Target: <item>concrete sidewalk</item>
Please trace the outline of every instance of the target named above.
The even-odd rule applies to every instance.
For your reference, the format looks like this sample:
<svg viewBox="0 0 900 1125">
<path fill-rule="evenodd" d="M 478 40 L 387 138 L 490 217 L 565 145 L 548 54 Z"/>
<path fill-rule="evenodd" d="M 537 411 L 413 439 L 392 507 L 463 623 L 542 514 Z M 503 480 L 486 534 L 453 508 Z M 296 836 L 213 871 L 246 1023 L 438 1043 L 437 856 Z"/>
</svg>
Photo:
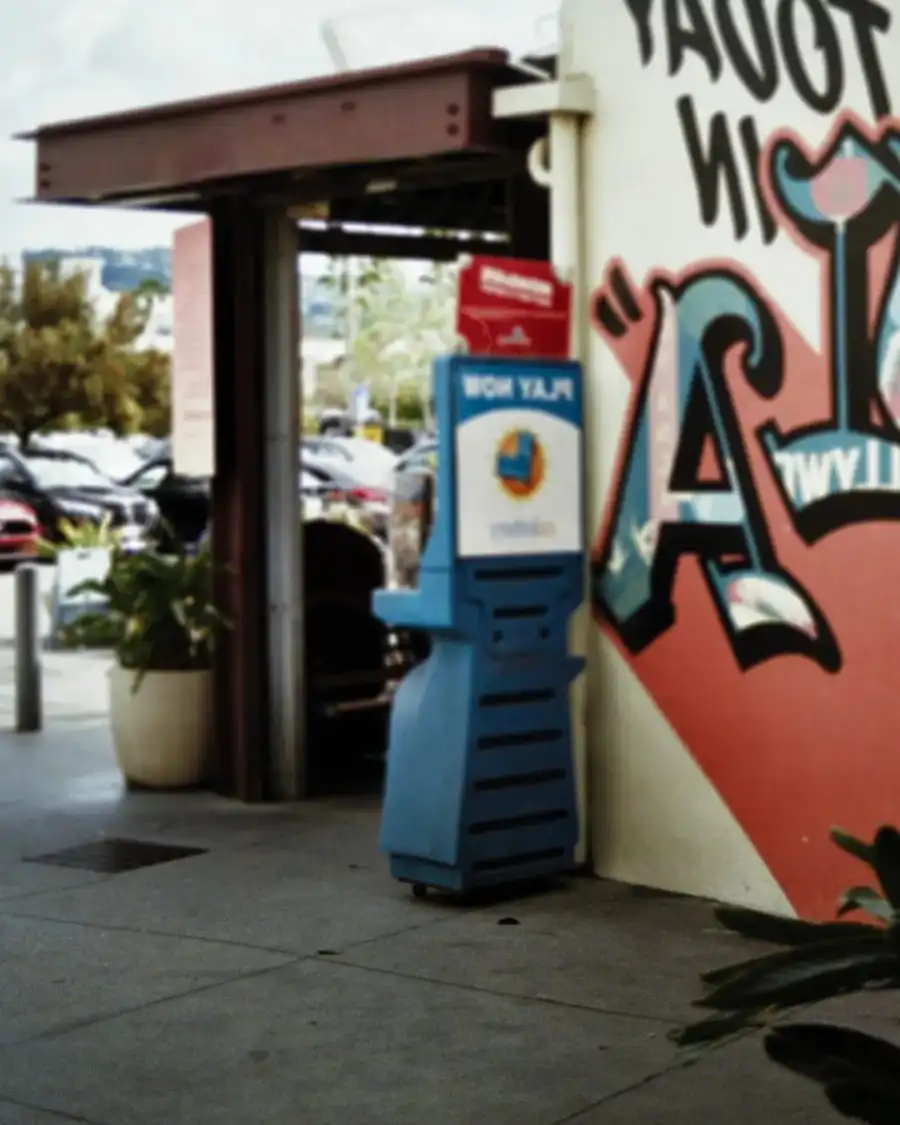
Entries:
<svg viewBox="0 0 900 1125">
<path fill-rule="evenodd" d="M 41 655 L 43 710 L 46 724 L 50 726 L 66 725 L 88 721 L 94 723 L 105 720 L 108 714 L 108 695 L 107 672 L 111 664 L 110 653 L 91 651 L 67 652 L 42 651 Z M 15 658 L 12 644 L 0 641 L 0 731 L 15 729 Z"/>
<path fill-rule="evenodd" d="M 122 793 L 104 726 L 83 722 L 36 736 L 0 735 L 0 1125 L 424 1125 L 632 1125 L 640 1123 L 759 1125 L 827 1122 L 830 1113 L 816 1090 L 772 1067 L 752 1038 L 714 1052 L 689 1068 L 667 1040 L 667 1031 L 688 1017 L 700 971 L 750 954 L 752 946 L 715 929 L 707 904 L 581 879 L 543 894 L 472 909 L 419 900 L 389 879 L 375 846 L 378 812 L 373 800 L 339 799 L 297 807 L 245 808 L 199 794 L 173 797 Z M 203 854 L 115 876 L 22 860 L 105 835 L 199 846 Z M 854 1022 L 883 1029 L 892 1004 L 878 1001 L 882 1009 L 865 1017 L 843 1004 Z"/>
</svg>

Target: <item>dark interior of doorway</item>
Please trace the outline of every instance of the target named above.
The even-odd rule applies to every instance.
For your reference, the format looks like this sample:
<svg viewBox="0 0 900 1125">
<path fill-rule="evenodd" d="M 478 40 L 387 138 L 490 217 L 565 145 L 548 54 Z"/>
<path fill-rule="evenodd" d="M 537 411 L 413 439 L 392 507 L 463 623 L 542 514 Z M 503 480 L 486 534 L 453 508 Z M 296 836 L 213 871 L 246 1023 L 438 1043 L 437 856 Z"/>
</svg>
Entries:
<svg viewBox="0 0 900 1125">
<path fill-rule="evenodd" d="M 371 614 L 372 592 L 385 584 L 387 573 L 384 551 L 370 536 L 344 523 L 315 520 L 305 525 L 304 546 L 305 614 L 309 787 L 311 796 L 380 794 L 383 780 L 392 684 L 429 652 L 428 638 L 422 634 L 396 634 Z"/>
<path fill-rule="evenodd" d="M 390 714 L 390 684 L 429 653 L 427 635 L 391 634 L 371 613 L 372 591 L 385 583 L 384 557 L 366 547 L 364 538 L 349 528 L 319 523 L 306 525 L 304 541 L 304 581 L 306 632 L 307 793 L 311 796 L 381 794 Z M 542 259 L 550 257 L 549 193 L 532 181 L 524 166 L 528 145 L 541 131 L 539 124 L 509 122 L 511 153 L 471 164 L 464 160 L 421 167 L 391 183 L 391 190 L 331 194 L 326 221 L 299 220 L 298 245 L 301 252 L 417 261 L 453 261 L 467 253 Z"/>
<path fill-rule="evenodd" d="M 380 784 L 384 739 L 384 705 L 378 701 L 383 689 L 382 671 L 385 630 L 370 612 L 372 591 L 382 584 L 385 567 L 379 548 L 368 536 L 346 524 L 316 520 L 305 524 L 304 541 L 305 641 L 306 649 L 308 781 L 311 796 L 377 791 Z"/>
</svg>

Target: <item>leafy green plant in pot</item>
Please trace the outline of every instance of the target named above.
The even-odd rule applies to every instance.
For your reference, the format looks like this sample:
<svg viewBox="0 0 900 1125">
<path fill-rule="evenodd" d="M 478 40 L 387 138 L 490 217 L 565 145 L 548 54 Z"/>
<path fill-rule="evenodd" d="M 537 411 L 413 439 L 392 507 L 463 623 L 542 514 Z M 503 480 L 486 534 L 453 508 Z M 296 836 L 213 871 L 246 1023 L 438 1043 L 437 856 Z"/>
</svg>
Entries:
<svg viewBox="0 0 900 1125">
<path fill-rule="evenodd" d="M 60 552 L 101 549 L 113 553 L 121 547 L 121 534 L 111 526 L 111 516 L 107 515 L 99 524 L 89 521 L 75 522 L 62 518 L 58 523 L 59 542 L 40 537 L 37 543 L 38 557 L 55 563 L 59 561 Z M 75 647 L 97 649 L 111 649 L 116 641 L 115 625 L 108 617 L 94 614 L 89 625 L 83 629 L 73 630 L 70 624 L 61 628 L 54 639 L 58 647 L 65 648 Z M 60 592 L 55 588 L 43 598 L 46 612 L 54 617 L 54 603 Z"/>
<path fill-rule="evenodd" d="M 68 641 L 78 644 L 79 635 L 90 635 L 102 619 L 113 642 L 115 663 L 110 672 L 110 717 L 116 754 L 127 781 L 138 786 L 170 789 L 196 786 L 203 781 L 209 757 L 212 728 L 212 662 L 216 644 L 228 624 L 213 602 L 214 565 L 208 546 L 192 554 L 180 546 L 174 554 L 112 552 L 110 569 L 104 581 L 88 581 L 73 589 L 72 595 L 88 594 L 105 602 L 105 613 L 83 615 L 68 629 Z"/>
<path fill-rule="evenodd" d="M 764 1046 L 768 1058 L 821 1086 L 829 1103 L 843 1116 L 874 1125 L 896 1125 L 900 1120 L 900 1048 L 893 1043 L 851 1028 L 824 1023 L 779 1021 L 785 1012 L 847 994 L 900 989 L 900 832 L 884 825 L 869 844 L 836 829 L 830 833 L 834 844 L 869 867 L 873 885 L 857 885 L 845 893 L 838 905 L 838 919 L 857 911 L 869 916 L 870 921 L 809 922 L 724 906 L 716 912 L 721 924 L 736 933 L 783 947 L 778 951 L 704 974 L 707 992 L 695 1005 L 711 1013 L 706 1019 L 678 1031 L 674 1037 L 685 1048 L 709 1045 L 757 1028 L 765 1029 Z"/>
</svg>

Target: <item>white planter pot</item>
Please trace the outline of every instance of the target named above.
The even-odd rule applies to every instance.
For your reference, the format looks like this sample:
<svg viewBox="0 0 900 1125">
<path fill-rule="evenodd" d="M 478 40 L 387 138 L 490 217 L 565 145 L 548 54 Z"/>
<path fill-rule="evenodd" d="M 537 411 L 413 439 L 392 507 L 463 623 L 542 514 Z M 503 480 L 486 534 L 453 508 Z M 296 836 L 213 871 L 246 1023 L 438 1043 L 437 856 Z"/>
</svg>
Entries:
<svg viewBox="0 0 900 1125">
<path fill-rule="evenodd" d="M 109 671 L 110 717 L 115 750 L 119 765 L 127 781 L 146 787 L 162 789 L 188 788 L 200 784 L 204 779 L 210 758 L 212 735 L 212 675 L 211 671 L 148 672 L 134 693 L 135 672 L 114 665 Z"/>
</svg>

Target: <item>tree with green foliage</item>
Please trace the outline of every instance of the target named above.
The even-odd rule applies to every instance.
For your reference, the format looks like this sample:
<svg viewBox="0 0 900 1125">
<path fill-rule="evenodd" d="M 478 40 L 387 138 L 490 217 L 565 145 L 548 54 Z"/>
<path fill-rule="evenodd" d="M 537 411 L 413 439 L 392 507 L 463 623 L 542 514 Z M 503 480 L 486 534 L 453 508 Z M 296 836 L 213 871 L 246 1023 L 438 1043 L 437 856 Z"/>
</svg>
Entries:
<svg viewBox="0 0 900 1125">
<path fill-rule="evenodd" d="M 138 427 L 142 433 L 155 437 L 167 437 L 171 432 L 171 357 L 166 353 L 153 348 L 127 354 L 125 358 L 125 377 L 128 394 L 138 408 L 140 421 Z"/>
<path fill-rule="evenodd" d="M 16 435 L 24 447 L 33 435 L 46 429 L 106 426 L 122 434 L 139 428 L 153 401 L 153 386 L 159 399 L 169 395 L 166 365 L 135 347 L 147 324 L 153 297 L 148 294 L 122 294 L 109 318 L 99 319 L 87 295 L 85 276 L 62 271 L 56 262 L 29 262 L 20 280 L 9 266 L 0 266 L 0 427 Z"/>
<path fill-rule="evenodd" d="M 170 289 L 160 278 L 154 277 L 145 277 L 134 289 L 134 295 L 143 296 L 147 296 L 153 298 L 166 296 L 170 294 Z"/>
<path fill-rule="evenodd" d="M 143 283 L 132 293 L 122 295 L 104 327 L 108 347 L 104 360 L 111 383 L 122 391 L 130 403 L 127 415 L 135 424 L 122 428 L 123 412 L 112 412 L 106 423 L 114 432 L 124 432 L 136 428 L 155 437 L 166 437 L 171 431 L 171 357 L 158 349 L 136 347 L 147 326 L 158 291 L 155 287 L 158 283 L 149 281 Z"/>
<path fill-rule="evenodd" d="M 370 388 L 373 401 L 390 423 L 428 421 L 430 392 L 430 365 L 434 356 L 454 349 L 456 264 L 431 263 L 416 277 L 391 259 L 363 258 L 350 261 L 333 258 L 324 282 L 338 294 L 339 310 L 344 319 L 348 351 L 347 362 L 342 366 L 339 393 L 345 401 L 351 386 L 365 381 Z M 336 388 L 329 387 L 332 398 Z"/>
</svg>

